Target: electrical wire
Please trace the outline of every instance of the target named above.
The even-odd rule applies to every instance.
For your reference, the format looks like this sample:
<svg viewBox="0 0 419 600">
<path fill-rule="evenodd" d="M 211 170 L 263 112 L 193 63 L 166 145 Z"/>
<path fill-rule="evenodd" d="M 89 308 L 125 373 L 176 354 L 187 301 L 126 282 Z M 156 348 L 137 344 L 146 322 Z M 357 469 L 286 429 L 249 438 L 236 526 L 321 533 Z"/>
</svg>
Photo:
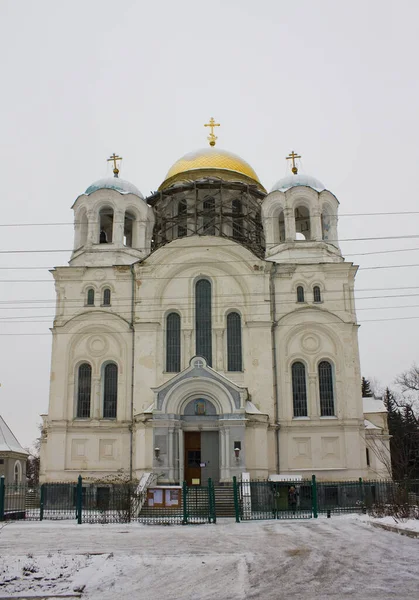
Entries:
<svg viewBox="0 0 419 600">
<path fill-rule="evenodd" d="M 377 212 L 355 213 L 331 213 L 327 215 L 333 218 L 352 217 L 381 216 L 406 216 L 419 214 L 419 211 L 402 211 L 384 212 L 381 211 Z M 72 221 L 70 222 L 61 222 L 19 223 L 1 223 L 0 227 L 25 227 L 58 226 L 68 226 L 81 225 L 85 223 L 77 221 Z M 135 222 L 143 223 L 147 223 L 149 220 L 139 219 Z M 276 219 L 279 217 L 273 216 L 267 216 L 263 219 Z M 119 221 L 115 220 L 114 223 L 125 223 L 125 221 Z M 99 221 L 90 221 L 90 223 L 99 224 Z"/>
<path fill-rule="evenodd" d="M 362 320 L 355 323 L 351 321 L 342 321 L 338 323 L 335 321 L 320 323 L 323 325 L 339 326 L 344 325 L 356 325 L 365 323 L 380 322 L 390 322 L 419 319 L 419 316 L 410 316 L 406 317 L 383 318 Z M 124 331 L 103 331 L 103 329 L 99 329 L 96 332 L 92 331 L 88 331 L 89 335 L 97 333 L 103 335 L 116 335 L 125 334 L 132 335 L 131 329 Z M 46 332 L 28 333 L 0 333 L 0 336 L 40 336 L 51 335 L 52 332 Z M 86 332 L 66 332 L 54 330 L 54 335 L 69 335 L 73 336 L 80 335 L 86 335 Z M 277 327 L 281 328 L 290 327 L 295 327 L 295 324 L 284 324 L 278 323 Z M 140 333 L 155 333 L 156 331 L 154 328 L 149 330 L 141 328 Z M 128 322 L 126 327 L 129 327 Z"/>
</svg>

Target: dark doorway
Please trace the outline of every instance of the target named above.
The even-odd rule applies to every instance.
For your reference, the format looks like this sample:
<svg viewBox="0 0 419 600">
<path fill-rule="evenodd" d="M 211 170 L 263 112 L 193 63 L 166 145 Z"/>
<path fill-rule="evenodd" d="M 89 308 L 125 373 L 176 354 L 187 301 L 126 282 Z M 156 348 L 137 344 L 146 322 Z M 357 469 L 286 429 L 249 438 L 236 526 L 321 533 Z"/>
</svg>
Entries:
<svg viewBox="0 0 419 600">
<path fill-rule="evenodd" d="M 212 479 L 213 483 L 218 484 L 220 475 L 219 462 L 219 436 L 218 431 L 204 431 L 202 432 L 185 432 L 184 437 L 185 454 L 184 458 L 185 472 L 185 479 L 188 485 L 207 485 L 209 477 Z"/>
<path fill-rule="evenodd" d="M 185 454 L 184 460 L 185 470 L 185 479 L 188 485 L 201 485 L 201 432 L 185 432 L 184 436 Z"/>
</svg>

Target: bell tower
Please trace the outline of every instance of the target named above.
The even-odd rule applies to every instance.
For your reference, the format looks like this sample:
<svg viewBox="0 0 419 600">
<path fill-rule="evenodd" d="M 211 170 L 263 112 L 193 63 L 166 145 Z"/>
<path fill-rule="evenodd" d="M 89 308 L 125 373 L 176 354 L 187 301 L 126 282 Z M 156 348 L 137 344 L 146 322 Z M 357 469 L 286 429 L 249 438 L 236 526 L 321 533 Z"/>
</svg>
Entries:
<svg viewBox="0 0 419 600">
<path fill-rule="evenodd" d="M 279 263 L 286 262 L 342 262 L 343 258 L 339 249 L 337 227 L 339 202 L 331 192 L 327 191 L 321 182 L 313 177 L 299 173 L 298 164 L 296 160 L 302 157 L 293 151 L 285 158 L 291 161 L 291 174 L 279 180 L 264 200 L 262 206 L 262 219 L 264 227 L 266 242 L 266 258 Z"/>
<path fill-rule="evenodd" d="M 150 252 L 152 235 L 154 224 L 154 212 L 147 204 L 138 188 L 129 182 L 120 178 L 118 164 L 123 159 L 114 153 L 108 160 L 113 162 L 113 177 L 104 178 L 95 182 L 87 188 L 85 192 L 78 197 L 73 205 L 75 226 L 74 247 L 70 262 L 70 266 L 101 266 L 117 264 L 131 264 L 147 256 Z"/>
</svg>

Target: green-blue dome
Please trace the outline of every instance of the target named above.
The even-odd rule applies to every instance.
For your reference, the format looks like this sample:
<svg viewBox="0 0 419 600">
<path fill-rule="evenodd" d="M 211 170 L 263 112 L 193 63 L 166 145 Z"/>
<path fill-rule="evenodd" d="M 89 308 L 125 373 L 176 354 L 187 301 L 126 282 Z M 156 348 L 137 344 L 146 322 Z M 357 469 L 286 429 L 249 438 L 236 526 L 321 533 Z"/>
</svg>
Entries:
<svg viewBox="0 0 419 600">
<path fill-rule="evenodd" d="M 111 189 L 117 191 L 122 194 L 133 194 L 143 199 L 145 198 L 143 196 L 136 186 L 129 182 L 118 177 L 107 177 L 99 180 L 93 183 L 86 189 L 85 194 L 89 195 L 98 190 L 103 189 Z"/>
<path fill-rule="evenodd" d="M 326 189 L 324 185 L 320 181 L 313 177 L 302 173 L 298 173 L 296 174 L 289 175 L 281 179 L 272 187 L 271 192 L 278 191 L 284 192 L 292 187 L 301 186 L 311 187 L 313 189 L 320 192 Z"/>
</svg>

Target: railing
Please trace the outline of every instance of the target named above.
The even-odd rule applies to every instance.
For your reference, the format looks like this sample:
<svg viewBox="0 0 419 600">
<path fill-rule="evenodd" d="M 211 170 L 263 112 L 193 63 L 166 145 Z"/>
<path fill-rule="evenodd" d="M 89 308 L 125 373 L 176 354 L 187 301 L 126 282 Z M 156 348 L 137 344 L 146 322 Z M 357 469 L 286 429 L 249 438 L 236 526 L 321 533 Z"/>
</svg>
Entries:
<svg viewBox="0 0 419 600">
<path fill-rule="evenodd" d="M 350 513 L 372 511 L 389 515 L 393 506 L 404 514 L 409 506 L 419 513 L 419 480 L 395 482 L 390 480 L 318 482 L 315 476 L 308 480 L 266 481 L 251 481 L 246 475 L 239 481 L 233 477 L 232 493 L 225 493 L 226 488 L 217 488 L 217 495 L 211 479 L 206 486 L 188 486 L 185 481 L 182 486 L 152 486 L 149 479 L 145 486 L 131 483 L 84 482 L 80 475 L 77 482 L 46 483 L 32 488 L 24 484 L 5 484 L 4 477 L 0 478 L 0 521 L 21 519 L 30 520 L 73 520 L 79 523 L 123 523 L 136 521 L 147 524 L 172 524 L 215 523 L 217 519 L 217 496 L 219 500 L 219 511 L 221 516 L 234 514 L 236 522 L 250 520 L 273 519 L 298 519 L 317 518 L 318 514 L 330 516 L 337 513 Z"/>
</svg>

